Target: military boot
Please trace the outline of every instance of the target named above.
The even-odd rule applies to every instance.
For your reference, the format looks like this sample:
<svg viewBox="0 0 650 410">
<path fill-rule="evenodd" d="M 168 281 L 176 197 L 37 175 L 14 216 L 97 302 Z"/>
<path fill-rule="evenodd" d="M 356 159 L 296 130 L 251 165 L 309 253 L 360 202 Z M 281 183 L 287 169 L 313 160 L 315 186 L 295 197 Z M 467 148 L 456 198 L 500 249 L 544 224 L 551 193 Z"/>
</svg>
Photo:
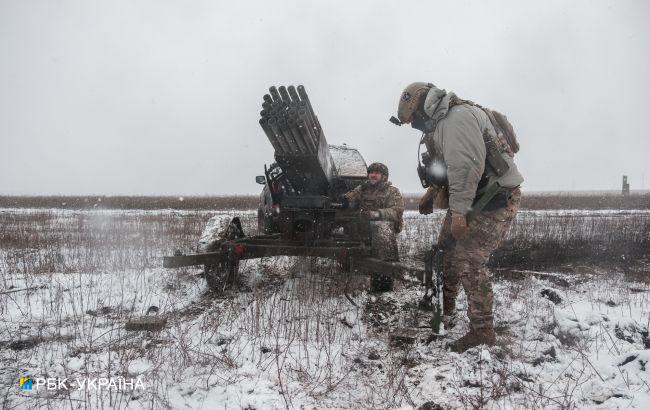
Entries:
<svg viewBox="0 0 650 410">
<path fill-rule="evenodd" d="M 461 353 L 473 347 L 484 345 L 492 346 L 497 342 L 493 328 L 484 328 L 486 329 L 472 330 L 457 340 L 449 344 L 450 350 L 457 353 Z"/>
</svg>

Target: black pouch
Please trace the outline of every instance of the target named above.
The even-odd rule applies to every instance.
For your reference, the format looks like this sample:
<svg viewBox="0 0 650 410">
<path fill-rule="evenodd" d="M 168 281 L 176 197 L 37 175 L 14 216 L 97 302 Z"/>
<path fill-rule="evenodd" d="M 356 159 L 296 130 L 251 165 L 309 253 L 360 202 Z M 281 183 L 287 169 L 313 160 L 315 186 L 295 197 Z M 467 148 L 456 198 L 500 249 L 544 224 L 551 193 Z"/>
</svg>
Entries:
<svg viewBox="0 0 650 410">
<path fill-rule="evenodd" d="M 504 192 L 499 192 L 484 206 L 483 211 L 493 211 L 498 209 L 505 208 L 508 204 L 509 190 Z M 481 198 L 479 197 L 474 199 L 474 204 Z"/>
</svg>

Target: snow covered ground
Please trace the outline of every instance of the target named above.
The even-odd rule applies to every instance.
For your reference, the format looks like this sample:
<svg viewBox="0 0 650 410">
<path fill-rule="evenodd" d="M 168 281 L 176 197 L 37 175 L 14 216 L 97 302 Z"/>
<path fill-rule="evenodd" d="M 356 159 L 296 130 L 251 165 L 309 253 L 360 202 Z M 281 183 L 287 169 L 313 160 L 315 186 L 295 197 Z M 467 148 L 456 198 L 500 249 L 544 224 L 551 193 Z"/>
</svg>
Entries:
<svg viewBox="0 0 650 410">
<path fill-rule="evenodd" d="M 472 349 L 460 355 L 446 351 L 445 344 L 467 331 L 466 317 L 444 337 L 433 341 L 427 325 L 430 313 L 416 309 L 422 290 L 416 283 L 401 283 L 395 291 L 378 297 L 367 294 L 365 278 L 342 276 L 335 265 L 325 260 L 286 258 L 246 263 L 241 267 L 244 283 L 217 296 L 207 291 L 200 269 L 162 270 L 158 257 L 177 247 L 191 249 L 209 213 L 164 211 L 32 211 L 0 209 L 3 226 L 0 301 L 0 384 L 3 408 L 69 407 L 166 408 L 416 408 L 428 402 L 447 408 L 647 408 L 650 403 L 650 338 L 647 330 L 650 319 L 650 268 L 641 260 L 632 271 L 583 265 L 549 271 L 494 269 L 495 310 L 499 344 L 494 347 Z M 431 218 L 409 217 L 400 250 L 405 259 L 419 256 L 434 231 Z M 79 389 L 73 381 L 97 378 L 141 379 L 144 389 Z M 166 317 L 167 324 L 161 332 L 134 332 L 123 329 L 128 319 L 144 315 Z M 66 388 L 21 390 L 19 378 L 67 378 L 72 384 Z M 461 294 L 458 310 L 464 311 L 465 301 Z M 580 217 L 596 217 L 581 210 Z"/>
</svg>

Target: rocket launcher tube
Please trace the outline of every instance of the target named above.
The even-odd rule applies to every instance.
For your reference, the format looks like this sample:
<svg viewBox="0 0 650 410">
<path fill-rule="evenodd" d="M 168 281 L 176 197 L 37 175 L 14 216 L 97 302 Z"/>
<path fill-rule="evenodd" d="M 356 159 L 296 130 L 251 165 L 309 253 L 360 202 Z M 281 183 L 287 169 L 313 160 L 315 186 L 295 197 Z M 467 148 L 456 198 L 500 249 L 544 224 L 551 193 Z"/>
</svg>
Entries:
<svg viewBox="0 0 650 410">
<path fill-rule="evenodd" d="M 291 103 L 291 99 L 287 90 L 285 86 L 280 86 L 278 89 L 283 102 L 288 105 L 289 104 Z"/>
<path fill-rule="evenodd" d="M 280 103 L 282 100 L 279 93 L 275 86 L 271 86 L 269 89 L 269 91 L 271 95 L 274 102 Z"/>
<path fill-rule="evenodd" d="M 288 87 L 288 91 L 294 102 L 300 102 L 300 98 L 297 92 L 295 87 L 292 85 Z"/>
<path fill-rule="evenodd" d="M 277 123 L 277 117 L 272 117 L 268 120 L 267 124 L 271 131 L 281 148 L 281 154 L 291 155 L 292 153 L 290 146 L 281 133 Z"/>
<path fill-rule="evenodd" d="M 319 132 L 321 128 L 321 127 L 317 118 L 313 110 L 313 108 L 308 97 L 305 89 L 304 86 L 300 85 L 297 87 L 297 91 L 300 97 L 301 97 L 301 101 L 305 102 L 309 113 L 313 120 L 315 125 L 319 128 Z"/>
<path fill-rule="evenodd" d="M 313 145 L 317 150 L 319 142 L 317 137 L 314 132 L 313 128 L 311 128 L 307 122 L 306 118 L 300 115 L 297 123 L 299 128 L 304 136 L 304 138 L 310 141 L 310 145 Z"/>
<path fill-rule="evenodd" d="M 318 130 L 309 115 L 308 111 L 302 108 L 298 112 L 299 118 L 303 119 L 306 128 L 309 132 L 309 134 L 314 144 L 318 147 L 319 139 L 319 134 Z"/>
<path fill-rule="evenodd" d="M 264 118 L 259 119 L 259 123 L 266 135 L 269 140 L 273 146 L 275 151 L 278 152 L 283 152 L 283 149 L 279 142 L 273 133 L 271 129 L 268 124 L 268 120 Z"/>
<path fill-rule="evenodd" d="M 291 147 L 291 152 L 297 154 L 303 151 L 301 144 L 295 139 L 293 135 L 286 122 L 286 119 L 282 117 L 278 119 L 277 123 L 281 132 L 285 138 L 285 141 L 287 141 Z"/>
<path fill-rule="evenodd" d="M 301 110 L 304 110 L 304 115 L 306 116 L 307 120 L 308 123 L 314 132 L 314 134 L 319 135 L 320 133 L 320 127 L 318 123 L 317 122 L 316 116 L 309 109 L 309 108 L 305 102 L 301 102 Z"/>
<path fill-rule="evenodd" d="M 299 140 L 304 147 L 304 152 L 306 153 L 313 154 L 317 152 L 317 150 L 312 141 L 309 135 L 307 135 L 299 128 L 297 124 L 296 119 L 290 118 L 287 123 L 293 134 L 295 139 Z"/>
</svg>

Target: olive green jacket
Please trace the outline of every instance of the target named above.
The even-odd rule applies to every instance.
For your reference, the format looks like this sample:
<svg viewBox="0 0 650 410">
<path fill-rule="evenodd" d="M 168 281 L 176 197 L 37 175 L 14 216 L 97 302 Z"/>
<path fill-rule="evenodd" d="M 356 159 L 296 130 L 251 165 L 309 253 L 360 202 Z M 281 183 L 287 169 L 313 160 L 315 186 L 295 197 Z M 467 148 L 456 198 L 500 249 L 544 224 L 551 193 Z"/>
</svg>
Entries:
<svg viewBox="0 0 650 410">
<path fill-rule="evenodd" d="M 450 101 L 456 94 L 433 87 L 426 98 L 424 107 L 425 111 L 436 123 L 435 130 L 425 136 L 425 144 L 431 154 L 441 157 L 446 165 L 449 188 L 449 206 L 452 211 L 467 214 L 477 193 L 477 186 L 485 170 L 486 150 L 483 136 L 484 132 L 489 134 L 492 138 L 496 138 L 496 133 L 487 115 L 478 107 L 467 104 L 454 105 L 450 108 Z M 503 151 L 502 156 L 509 166 L 509 170 L 499 178 L 488 170 L 489 185 L 495 182 L 506 188 L 513 188 L 519 186 L 524 180 L 511 156 Z"/>
</svg>

